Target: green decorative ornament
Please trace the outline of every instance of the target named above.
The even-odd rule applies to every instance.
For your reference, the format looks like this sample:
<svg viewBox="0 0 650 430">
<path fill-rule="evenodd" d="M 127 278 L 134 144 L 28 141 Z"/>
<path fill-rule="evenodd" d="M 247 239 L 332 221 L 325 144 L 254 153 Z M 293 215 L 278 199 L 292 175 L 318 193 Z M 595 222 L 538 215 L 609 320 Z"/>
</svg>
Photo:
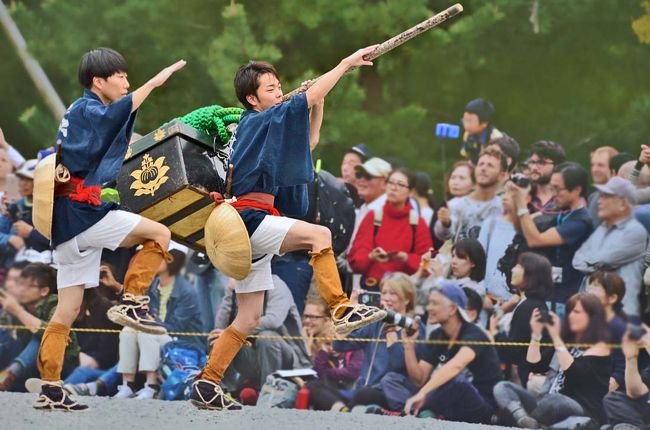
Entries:
<svg viewBox="0 0 650 430">
<path fill-rule="evenodd" d="M 217 105 L 210 106 L 202 107 L 191 112 L 182 117 L 178 118 L 181 122 L 212 135 L 216 135 L 221 141 L 224 146 L 230 141 L 231 134 L 228 130 L 229 124 L 238 124 L 244 109 L 233 107 L 224 107 Z"/>
</svg>

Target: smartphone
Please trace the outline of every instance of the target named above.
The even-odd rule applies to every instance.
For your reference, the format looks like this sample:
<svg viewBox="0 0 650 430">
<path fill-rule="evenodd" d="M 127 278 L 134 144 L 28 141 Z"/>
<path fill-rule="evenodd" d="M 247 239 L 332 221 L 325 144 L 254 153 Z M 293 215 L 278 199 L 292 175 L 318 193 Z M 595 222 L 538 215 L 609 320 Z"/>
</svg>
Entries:
<svg viewBox="0 0 650 430">
<path fill-rule="evenodd" d="M 553 325 L 553 321 L 550 315 L 548 310 L 544 309 L 540 309 L 540 315 L 538 320 L 540 323 L 549 324 Z"/>
<path fill-rule="evenodd" d="M 379 307 L 380 303 L 381 294 L 378 292 L 370 292 L 366 291 L 366 292 L 359 294 L 358 300 L 360 304 L 362 304 L 370 306 Z"/>
<path fill-rule="evenodd" d="M 389 259 L 393 259 L 397 256 L 398 252 L 399 251 L 391 251 L 386 254 Z"/>
</svg>

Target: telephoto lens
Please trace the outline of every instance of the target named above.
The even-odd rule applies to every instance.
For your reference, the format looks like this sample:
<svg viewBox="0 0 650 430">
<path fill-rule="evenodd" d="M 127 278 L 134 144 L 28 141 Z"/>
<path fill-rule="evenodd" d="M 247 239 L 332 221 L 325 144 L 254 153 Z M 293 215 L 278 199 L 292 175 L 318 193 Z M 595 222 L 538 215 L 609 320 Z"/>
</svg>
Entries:
<svg viewBox="0 0 650 430">
<path fill-rule="evenodd" d="M 395 325 L 402 327 L 406 329 L 414 329 L 415 321 L 414 319 L 404 315 L 402 315 L 393 311 L 386 309 L 387 315 L 384 319 L 384 322 L 388 324 Z"/>
<path fill-rule="evenodd" d="M 530 178 L 520 173 L 518 173 L 511 176 L 510 179 L 514 184 L 521 188 L 527 188 L 531 183 L 531 182 Z"/>
</svg>

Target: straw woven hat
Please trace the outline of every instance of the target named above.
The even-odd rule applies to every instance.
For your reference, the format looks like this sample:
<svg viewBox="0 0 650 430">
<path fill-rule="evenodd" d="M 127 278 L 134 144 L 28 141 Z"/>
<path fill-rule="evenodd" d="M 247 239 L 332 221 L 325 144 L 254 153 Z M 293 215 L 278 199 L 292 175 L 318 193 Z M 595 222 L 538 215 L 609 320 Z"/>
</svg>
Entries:
<svg viewBox="0 0 650 430">
<path fill-rule="evenodd" d="M 34 227 L 47 238 L 51 240 L 53 214 L 54 194 L 56 161 L 56 154 L 53 153 L 42 159 L 37 165 L 34 171 L 33 209 L 32 214 Z"/>
<path fill-rule="evenodd" d="M 217 269 L 228 276 L 238 280 L 242 280 L 247 277 L 251 270 L 252 251 L 249 237 L 244 223 L 236 209 L 227 203 L 222 203 L 212 211 L 205 225 L 205 245 L 208 257 Z"/>
</svg>

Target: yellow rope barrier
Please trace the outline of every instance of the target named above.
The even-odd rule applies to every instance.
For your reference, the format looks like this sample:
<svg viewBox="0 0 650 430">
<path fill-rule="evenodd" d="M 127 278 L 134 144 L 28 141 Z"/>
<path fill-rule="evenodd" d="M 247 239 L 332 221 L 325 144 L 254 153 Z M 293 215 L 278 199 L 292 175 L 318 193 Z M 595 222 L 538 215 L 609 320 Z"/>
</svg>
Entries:
<svg viewBox="0 0 650 430">
<path fill-rule="evenodd" d="M 529 347 L 529 342 L 503 342 L 481 341 L 458 340 L 454 341 L 446 340 L 417 339 L 413 340 L 407 339 L 397 339 L 391 342 L 398 343 L 407 343 L 437 345 L 445 345 L 454 344 L 472 346 L 518 347 Z M 301 336 L 275 335 L 250 335 L 249 338 L 256 339 L 287 340 L 307 340 L 327 342 L 340 341 L 347 342 L 372 342 L 387 343 L 388 339 L 366 338 L 351 338 L 319 337 Z M 83 333 L 106 333 L 119 334 L 122 330 L 114 329 L 76 328 L 71 328 L 71 331 Z M 198 332 L 168 332 L 168 336 L 196 336 L 207 337 L 210 333 Z M 30 328 L 20 325 L 0 324 L 0 329 L 31 330 Z M 565 347 L 588 348 L 594 345 L 592 344 L 567 343 Z M 553 343 L 538 342 L 541 347 L 554 347 Z M 609 348 L 621 348 L 621 344 L 609 344 Z"/>
</svg>

